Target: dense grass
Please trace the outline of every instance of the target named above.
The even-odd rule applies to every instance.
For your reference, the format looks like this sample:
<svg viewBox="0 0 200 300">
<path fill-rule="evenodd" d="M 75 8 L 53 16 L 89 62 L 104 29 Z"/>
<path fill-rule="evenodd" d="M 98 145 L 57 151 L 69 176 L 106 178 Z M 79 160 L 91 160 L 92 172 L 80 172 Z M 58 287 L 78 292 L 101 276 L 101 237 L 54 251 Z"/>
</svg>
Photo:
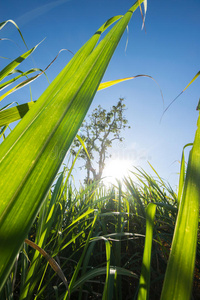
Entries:
<svg viewBox="0 0 200 300">
<path fill-rule="evenodd" d="M 103 299 L 104 293 L 109 293 L 105 299 L 136 299 L 139 288 L 139 280 L 141 272 L 146 228 L 146 209 L 150 203 L 156 204 L 157 208 L 154 223 L 151 262 L 151 277 L 149 295 L 149 299 L 160 299 L 161 292 L 172 240 L 177 213 L 177 196 L 168 184 L 158 178 L 154 178 L 143 171 L 137 170 L 133 177 L 125 178 L 123 189 L 120 184 L 112 188 L 108 189 L 100 184 L 94 184 L 78 191 L 73 186 L 69 180 L 65 180 L 66 169 L 59 176 L 55 184 L 52 188 L 29 234 L 29 239 L 35 242 L 52 256 L 60 265 L 67 279 L 70 289 L 71 299 Z M 66 292 L 66 288 L 63 282 L 49 266 L 47 262 L 38 252 L 25 244 L 18 257 L 12 272 L 1 294 L 1 299 L 63 299 Z M 197 272 L 200 250 L 198 243 L 195 278 L 193 294 L 196 299 L 200 283 Z M 136 175 L 141 182 L 136 184 L 133 179 Z M 109 277 L 107 273 L 108 259 L 109 261 Z"/>
</svg>

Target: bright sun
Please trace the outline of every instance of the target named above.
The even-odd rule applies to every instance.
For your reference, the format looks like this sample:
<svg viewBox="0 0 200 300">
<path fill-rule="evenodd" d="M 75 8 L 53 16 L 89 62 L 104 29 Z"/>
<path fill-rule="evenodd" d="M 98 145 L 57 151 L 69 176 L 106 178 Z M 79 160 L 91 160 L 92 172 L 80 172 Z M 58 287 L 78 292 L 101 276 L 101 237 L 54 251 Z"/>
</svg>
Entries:
<svg viewBox="0 0 200 300">
<path fill-rule="evenodd" d="M 109 160 L 111 161 L 106 164 L 103 174 L 104 180 L 103 180 L 105 184 L 114 183 L 116 183 L 116 179 L 122 180 L 124 176 L 128 176 L 128 174 L 132 166 L 131 162 L 127 160 L 122 160 L 117 159 L 113 160 Z"/>
</svg>

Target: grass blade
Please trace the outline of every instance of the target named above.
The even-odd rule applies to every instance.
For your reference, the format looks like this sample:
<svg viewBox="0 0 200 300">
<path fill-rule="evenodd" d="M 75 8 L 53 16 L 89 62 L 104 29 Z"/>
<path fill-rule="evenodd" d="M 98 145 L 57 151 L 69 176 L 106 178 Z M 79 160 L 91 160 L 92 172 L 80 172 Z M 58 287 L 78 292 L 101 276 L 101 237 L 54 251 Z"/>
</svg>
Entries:
<svg viewBox="0 0 200 300">
<path fill-rule="evenodd" d="M 27 49 L 28 49 L 27 45 L 26 44 L 22 34 L 17 24 L 12 20 L 6 20 L 8 21 L 1 22 L 0 25 L 0 30 L 2 30 L 5 25 L 9 23 L 12 23 L 17 29 Z"/>
<path fill-rule="evenodd" d="M 39 44 L 37 45 L 20 56 L 18 57 L 9 64 L 2 70 L 0 72 L 0 81 L 1 81 L 11 72 L 20 64 L 37 48 Z"/>
<path fill-rule="evenodd" d="M 199 217 L 200 189 L 199 190 L 200 174 L 200 116 L 198 117 L 197 129 L 193 146 L 190 152 L 184 187 L 179 209 L 172 245 L 171 251 L 167 267 L 161 298 L 163 300 L 173 299 L 176 300 L 190 300 L 193 281 L 195 260 L 196 256 L 197 236 Z"/>
<path fill-rule="evenodd" d="M 138 300 L 142 300 L 149 299 L 150 279 L 151 258 L 152 241 L 153 237 L 153 226 L 156 210 L 156 205 L 152 203 L 150 203 L 147 208 L 146 215 L 146 230 L 145 243 L 143 257 L 142 267 L 139 285 Z"/>
<path fill-rule="evenodd" d="M 163 114 L 164 116 L 164 114 L 169 108 L 177 99 L 180 95 L 181 96 L 184 91 L 198 78 L 199 75 L 200 77 L 200 70 L 193 78 L 189 83 L 181 92 L 180 94 L 179 92 L 179 95 L 175 97 L 175 99 L 170 102 L 170 103 L 164 111 Z"/>
<path fill-rule="evenodd" d="M 0 127 L 7 125 L 8 125 L 13 122 L 19 120 L 24 117 L 24 116 L 32 107 L 32 106 L 36 103 L 32 101 L 30 102 L 13 107 L 2 111 L 0 111 Z"/>
<path fill-rule="evenodd" d="M 79 260 L 76 268 L 69 285 L 69 288 L 64 297 L 63 300 L 68 299 L 69 299 L 69 293 L 71 293 L 71 289 L 72 290 L 79 272 L 81 266 L 86 253 L 86 251 L 88 247 L 90 239 L 92 235 L 93 230 L 96 223 L 97 218 L 97 214 L 94 219 L 89 233 L 85 244 L 83 252 L 80 259 Z"/>
<path fill-rule="evenodd" d="M 14 82 L 20 78 L 24 76 L 26 76 L 34 72 L 40 71 L 38 72 L 43 72 L 43 70 L 36 68 L 32 69 L 31 69 L 25 72 L 23 72 L 19 70 L 14 70 L 10 73 L 7 75 L 16 74 L 14 73 L 19 73 L 21 74 L 9 80 L 8 81 L 1 84 L 0 85 L 0 90 L 2 90 L 7 87 Z"/>
<path fill-rule="evenodd" d="M 66 277 L 65 277 L 63 272 L 59 265 L 57 263 L 50 255 L 46 253 L 46 251 L 33 242 L 27 239 L 25 239 L 25 242 L 30 246 L 39 252 L 48 262 L 52 268 L 58 275 L 61 279 L 65 285 L 67 290 L 68 290 L 68 285 Z"/>
<path fill-rule="evenodd" d="M 190 143 L 190 144 L 185 145 L 183 148 L 181 162 L 180 174 L 179 179 L 178 195 L 177 201 L 178 199 L 178 204 L 179 206 L 180 202 L 183 190 L 185 178 L 185 158 L 184 151 L 186 147 L 194 145 Z"/>
</svg>

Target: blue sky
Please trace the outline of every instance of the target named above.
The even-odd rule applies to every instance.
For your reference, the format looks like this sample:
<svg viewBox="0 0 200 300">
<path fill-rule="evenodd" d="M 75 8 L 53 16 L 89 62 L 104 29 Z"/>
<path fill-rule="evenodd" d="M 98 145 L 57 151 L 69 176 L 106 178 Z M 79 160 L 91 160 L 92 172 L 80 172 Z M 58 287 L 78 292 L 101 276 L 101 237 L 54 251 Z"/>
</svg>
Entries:
<svg viewBox="0 0 200 300">
<path fill-rule="evenodd" d="M 200 19 L 200 0 L 173 0 L 167 1 L 157 0 L 149 1 L 146 20 L 146 32 L 141 30 L 142 20 L 138 9 L 133 16 L 127 32 L 123 36 L 104 77 L 103 81 L 143 74 L 153 76 L 162 90 L 166 106 L 177 96 L 200 69 L 199 57 L 200 49 Z M 196 108 L 200 95 L 199 80 L 198 78 L 171 107 L 165 114 L 160 124 L 160 119 L 163 112 L 163 104 L 159 88 L 152 80 L 145 78 L 139 78 L 115 86 L 111 88 L 98 92 L 93 101 L 90 112 L 99 104 L 108 109 L 117 102 L 119 97 L 124 97 L 127 109 L 125 114 L 132 128 L 124 132 L 125 140 L 120 146 L 118 142 L 113 146 L 112 153 L 115 159 L 131 159 L 131 165 L 140 166 L 149 172 L 148 160 L 161 176 L 167 180 L 175 187 L 178 179 L 179 165 L 183 146 L 194 139 L 198 114 Z M 44 69 L 54 58 L 61 49 L 66 48 L 75 53 L 106 20 L 112 16 L 125 13 L 134 2 L 129 0 L 87 0 L 27 1 L 23 0 L 17 1 L 1 1 L 0 17 L 1 22 L 12 18 L 19 26 L 29 48 L 33 47 L 46 37 L 34 53 L 22 66 L 24 71 L 35 66 Z M 1 41 L 1 55 L 14 59 L 26 50 L 15 28 L 10 23 L 1 32 L 1 37 L 9 38 L 16 42 L 19 46 L 9 41 Z M 71 58 L 71 53 L 64 51 L 46 73 L 51 82 Z M 27 87 L 5 99 L 3 104 L 13 101 L 20 103 L 30 101 L 29 87 Z M 41 77 L 31 85 L 34 101 L 38 98 L 48 85 L 47 79 Z M 1 68 L 8 62 L 1 59 Z M 127 37 L 128 35 L 128 46 L 125 51 Z M 79 169 L 74 176 L 78 176 Z"/>
</svg>

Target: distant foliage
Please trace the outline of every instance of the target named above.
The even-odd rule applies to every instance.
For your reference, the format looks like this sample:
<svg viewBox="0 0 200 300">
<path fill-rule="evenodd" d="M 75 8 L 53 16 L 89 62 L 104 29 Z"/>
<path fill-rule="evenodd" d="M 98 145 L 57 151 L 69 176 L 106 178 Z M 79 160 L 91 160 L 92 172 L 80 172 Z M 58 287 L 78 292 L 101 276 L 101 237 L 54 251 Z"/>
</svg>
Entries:
<svg viewBox="0 0 200 300">
<path fill-rule="evenodd" d="M 113 105 L 111 109 L 108 111 L 100 106 L 93 110 L 92 114 L 88 116 L 88 119 L 83 122 L 80 129 L 81 133 L 79 134 L 84 141 L 89 157 L 83 148 L 79 156 L 85 161 L 84 166 L 87 172 L 86 179 L 85 177 L 86 184 L 92 180 L 97 180 L 101 179 L 102 175 L 105 165 L 106 158 L 110 157 L 109 153 L 109 149 L 112 145 L 113 141 L 117 140 L 121 142 L 124 139 L 122 135 L 122 130 L 128 127 L 129 129 L 128 121 L 124 114 L 125 108 L 124 99 L 120 98 L 117 105 Z M 80 146 L 80 141 L 76 137 L 71 148 L 71 154 L 76 155 L 78 150 Z"/>
</svg>

